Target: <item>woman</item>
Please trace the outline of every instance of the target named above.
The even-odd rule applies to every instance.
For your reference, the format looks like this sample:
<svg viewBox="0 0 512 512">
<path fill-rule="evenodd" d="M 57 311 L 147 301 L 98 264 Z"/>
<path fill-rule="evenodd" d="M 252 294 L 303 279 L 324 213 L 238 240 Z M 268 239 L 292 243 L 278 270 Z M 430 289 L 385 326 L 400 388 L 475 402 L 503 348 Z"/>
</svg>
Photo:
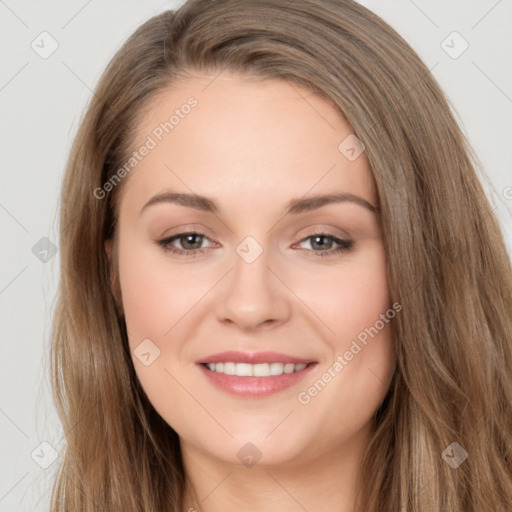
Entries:
<svg viewBox="0 0 512 512">
<path fill-rule="evenodd" d="M 290 2 L 190 0 L 175 12 L 167 11 L 142 24 L 112 60 L 99 83 L 73 145 L 62 190 L 61 225 L 61 279 L 52 346 L 53 387 L 68 446 L 53 493 L 52 510 L 184 511 L 283 510 L 506 512 L 512 508 L 512 325 L 512 276 L 503 237 L 476 175 L 476 161 L 440 89 L 410 46 L 377 16 L 355 2 L 327 0 Z"/>
</svg>

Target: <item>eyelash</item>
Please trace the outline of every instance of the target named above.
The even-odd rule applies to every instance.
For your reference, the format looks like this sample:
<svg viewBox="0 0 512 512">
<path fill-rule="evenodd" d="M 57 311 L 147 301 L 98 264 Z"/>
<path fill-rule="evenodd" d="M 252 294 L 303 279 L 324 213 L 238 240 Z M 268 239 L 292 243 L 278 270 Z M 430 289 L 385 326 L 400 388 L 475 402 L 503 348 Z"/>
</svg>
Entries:
<svg viewBox="0 0 512 512">
<path fill-rule="evenodd" d="M 191 257 L 204 252 L 204 249 L 196 249 L 190 250 L 178 249 L 170 245 L 175 240 L 187 235 L 196 235 L 203 238 L 208 238 L 207 236 L 201 233 L 191 231 L 189 232 L 182 232 L 165 239 L 157 241 L 157 242 L 164 250 L 180 257 Z M 322 257 L 328 257 L 333 255 L 350 251 L 354 245 L 354 241 L 340 239 L 328 233 L 320 232 L 318 233 L 314 233 L 302 239 L 299 243 L 315 237 L 325 237 L 332 240 L 340 246 L 337 249 L 325 251 L 315 251 L 311 249 L 306 249 L 315 253 L 315 256 Z"/>
</svg>

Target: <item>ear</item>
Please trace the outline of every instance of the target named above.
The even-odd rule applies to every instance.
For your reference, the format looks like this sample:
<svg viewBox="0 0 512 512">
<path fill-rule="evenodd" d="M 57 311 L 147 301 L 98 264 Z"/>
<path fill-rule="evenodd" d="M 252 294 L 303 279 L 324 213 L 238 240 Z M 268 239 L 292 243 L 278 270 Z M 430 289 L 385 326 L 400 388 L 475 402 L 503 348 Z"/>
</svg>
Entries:
<svg viewBox="0 0 512 512">
<path fill-rule="evenodd" d="M 111 239 L 104 242 L 105 251 L 109 262 L 109 267 L 110 279 L 111 291 L 115 302 L 116 308 L 120 316 L 124 316 L 122 305 L 122 298 L 119 280 L 119 275 L 117 263 L 117 253 L 115 245 Z"/>
</svg>

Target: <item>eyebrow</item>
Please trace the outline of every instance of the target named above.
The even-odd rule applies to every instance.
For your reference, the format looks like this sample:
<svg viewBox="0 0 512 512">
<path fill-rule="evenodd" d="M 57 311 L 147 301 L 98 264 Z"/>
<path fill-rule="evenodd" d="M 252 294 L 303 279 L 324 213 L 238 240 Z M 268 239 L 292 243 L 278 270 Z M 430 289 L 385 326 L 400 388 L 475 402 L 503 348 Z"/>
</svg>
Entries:
<svg viewBox="0 0 512 512">
<path fill-rule="evenodd" d="M 363 207 L 374 213 L 379 210 L 379 206 L 374 206 L 364 199 L 356 195 L 352 194 L 339 192 L 330 194 L 311 196 L 307 198 L 299 198 L 290 200 L 285 206 L 285 214 L 298 214 L 318 209 L 325 205 L 336 203 L 350 202 Z M 140 214 L 147 208 L 155 204 L 168 203 L 172 203 L 205 212 L 216 214 L 220 213 L 220 207 L 216 201 L 207 197 L 194 194 L 167 192 L 153 196 L 142 208 Z"/>
</svg>

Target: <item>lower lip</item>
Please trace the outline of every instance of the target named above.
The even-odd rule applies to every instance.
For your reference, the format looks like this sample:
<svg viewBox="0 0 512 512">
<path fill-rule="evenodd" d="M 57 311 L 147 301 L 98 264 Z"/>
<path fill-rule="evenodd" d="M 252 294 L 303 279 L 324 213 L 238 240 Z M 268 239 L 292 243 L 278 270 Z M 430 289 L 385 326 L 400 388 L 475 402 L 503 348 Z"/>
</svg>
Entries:
<svg viewBox="0 0 512 512">
<path fill-rule="evenodd" d="M 233 395 L 244 397 L 261 397 L 271 395 L 296 384 L 306 376 L 315 367 L 317 363 L 311 363 L 305 368 L 297 372 L 266 377 L 242 377 L 234 375 L 228 375 L 210 370 L 202 364 L 199 365 L 205 375 L 213 385 Z"/>
</svg>

